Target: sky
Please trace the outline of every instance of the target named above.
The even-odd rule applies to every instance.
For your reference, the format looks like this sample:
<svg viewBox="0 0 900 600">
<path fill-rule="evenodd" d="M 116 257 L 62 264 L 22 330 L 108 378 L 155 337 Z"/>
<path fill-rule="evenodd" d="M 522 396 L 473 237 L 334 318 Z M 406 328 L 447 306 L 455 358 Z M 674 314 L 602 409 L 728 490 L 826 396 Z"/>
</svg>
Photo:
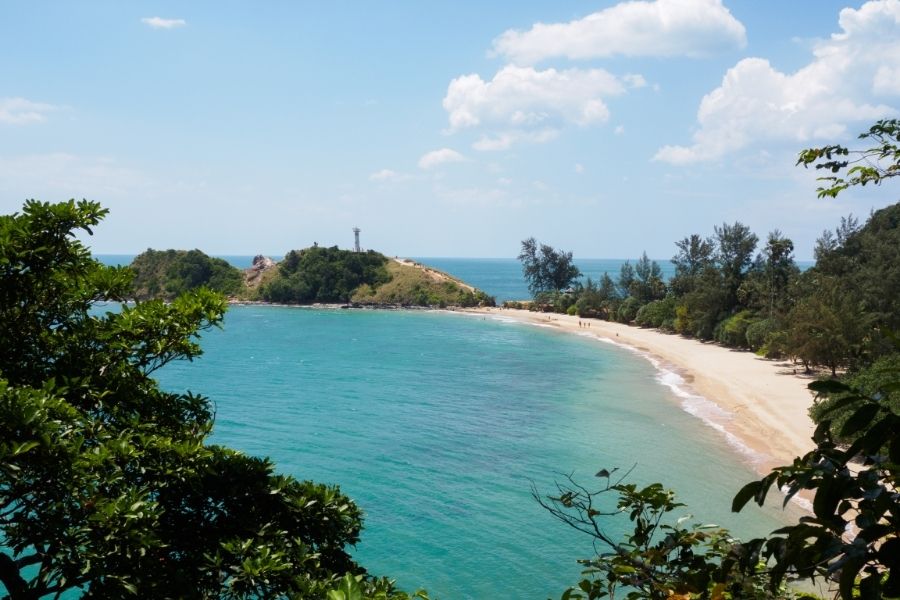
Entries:
<svg viewBox="0 0 900 600">
<path fill-rule="evenodd" d="M 900 117 L 900 0 L 790 0 L 495 1 L 185 2 L 4 0 L 0 7 L 0 211 L 14 213 L 28 197 L 48 201 L 89 198 L 111 210 L 88 243 L 96 253 L 136 253 L 148 248 L 198 248 L 210 254 L 275 255 L 314 244 L 352 247 L 354 227 L 360 227 L 362 246 L 398 256 L 514 257 L 528 236 L 586 258 L 672 257 L 676 241 L 694 233 L 713 235 L 714 226 L 741 220 L 763 239 L 776 227 L 794 241 L 796 259 L 810 260 L 816 238 L 849 213 L 862 217 L 900 199 L 896 183 L 851 190 L 832 200 L 816 198 L 817 172 L 794 166 L 800 149 L 834 143 L 864 148 L 856 137 L 878 119 Z"/>
</svg>

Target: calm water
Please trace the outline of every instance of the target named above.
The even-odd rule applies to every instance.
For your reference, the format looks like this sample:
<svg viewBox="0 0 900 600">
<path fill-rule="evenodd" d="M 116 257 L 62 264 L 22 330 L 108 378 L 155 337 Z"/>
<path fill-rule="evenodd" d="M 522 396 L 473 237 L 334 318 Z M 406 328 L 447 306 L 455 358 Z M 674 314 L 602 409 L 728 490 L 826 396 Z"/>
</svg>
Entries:
<svg viewBox="0 0 900 600">
<path fill-rule="evenodd" d="M 670 376 L 633 353 L 606 343 L 495 318 L 422 311 L 355 311 L 246 306 L 230 309 L 223 330 L 204 335 L 205 356 L 195 362 L 170 365 L 159 375 L 165 387 L 175 390 L 189 389 L 210 396 L 218 408 L 214 440 L 253 454 L 272 456 L 280 470 L 301 478 L 339 484 L 365 511 L 365 529 L 355 555 L 372 573 L 391 575 L 406 589 L 424 586 L 441 599 L 536 598 L 556 597 L 580 576 L 575 559 L 592 555 L 590 540 L 575 533 L 543 511 L 529 495 L 532 482 L 545 492 L 564 472 L 590 484 L 597 469 L 638 465 L 631 479 L 637 483 L 661 481 L 676 489 L 698 521 L 724 523 L 743 536 L 760 535 L 777 527 L 786 516 L 778 510 L 731 515 L 728 509 L 733 493 L 754 476 L 744 461 L 715 430 L 685 411 L 685 400 L 660 383 Z M 622 522 L 609 525 L 613 530 L 624 531 Z"/>
</svg>

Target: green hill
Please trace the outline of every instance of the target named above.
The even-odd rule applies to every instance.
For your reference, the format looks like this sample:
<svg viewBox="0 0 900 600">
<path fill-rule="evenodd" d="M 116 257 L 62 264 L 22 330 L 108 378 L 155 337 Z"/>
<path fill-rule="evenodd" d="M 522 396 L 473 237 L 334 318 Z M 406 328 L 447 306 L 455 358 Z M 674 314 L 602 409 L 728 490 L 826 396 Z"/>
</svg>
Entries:
<svg viewBox="0 0 900 600">
<path fill-rule="evenodd" d="M 172 299 L 184 291 L 203 286 L 219 291 L 234 300 L 303 305 L 321 303 L 363 306 L 494 306 L 494 299 L 483 292 L 443 272 L 408 260 L 391 259 L 376 251 L 358 252 L 331 247 L 313 247 L 288 252 L 283 260 L 277 263 L 258 256 L 251 268 L 241 271 L 221 259 L 210 257 L 198 250 L 149 250 L 136 257 L 130 267 L 134 272 L 133 298 L 140 300 L 151 298 Z"/>
<path fill-rule="evenodd" d="M 149 249 L 136 257 L 129 267 L 134 271 L 133 290 L 133 297 L 138 300 L 153 298 L 172 299 L 185 291 L 204 286 L 228 296 L 235 296 L 241 294 L 244 288 L 243 275 L 241 271 L 222 259 L 210 257 L 199 250 L 168 250 L 160 251 Z"/>
</svg>

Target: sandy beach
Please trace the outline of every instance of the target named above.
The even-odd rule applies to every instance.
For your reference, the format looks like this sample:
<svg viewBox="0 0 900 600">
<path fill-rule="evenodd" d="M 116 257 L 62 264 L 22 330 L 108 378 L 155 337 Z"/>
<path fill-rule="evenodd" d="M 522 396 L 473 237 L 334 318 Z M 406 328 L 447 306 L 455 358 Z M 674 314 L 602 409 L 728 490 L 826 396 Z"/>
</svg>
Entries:
<svg viewBox="0 0 900 600">
<path fill-rule="evenodd" d="M 650 355 L 660 362 L 660 366 L 673 370 L 683 378 L 690 391 L 712 402 L 728 413 L 722 424 L 726 436 L 733 436 L 732 442 L 752 451 L 751 465 L 761 474 L 768 473 L 772 467 L 791 463 L 794 457 L 804 454 L 813 448 L 812 436 L 815 426 L 806 412 L 814 399 L 806 387 L 812 378 L 796 374 L 803 369 L 795 369 L 789 362 L 764 359 L 753 354 L 657 331 L 598 320 L 586 320 L 573 316 L 494 308 L 478 308 L 471 311 L 514 319 L 521 322 L 553 326 L 567 332 L 604 338 Z"/>
</svg>

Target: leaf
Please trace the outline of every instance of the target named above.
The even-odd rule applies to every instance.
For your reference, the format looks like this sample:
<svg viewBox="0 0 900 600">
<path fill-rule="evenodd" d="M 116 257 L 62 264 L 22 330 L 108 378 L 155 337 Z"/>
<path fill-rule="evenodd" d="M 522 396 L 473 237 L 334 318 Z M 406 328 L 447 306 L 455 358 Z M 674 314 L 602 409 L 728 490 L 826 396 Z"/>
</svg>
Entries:
<svg viewBox="0 0 900 600">
<path fill-rule="evenodd" d="M 759 493 L 762 482 L 760 481 L 755 481 L 747 484 L 736 494 L 732 502 L 732 512 L 740 512 L 750 499 L 755 497 Z"/>
<path fill-rule="evenodd" d="M 847 436 L 852 435 L 870 423 L 880 409 L 879 405 L 874 403 L 868 403 L 856 410 L 852 416 L 847 421 L 841 429 L 841 436 Z"/>
<path fill-rule="evenodd" d="M 808 389 L 817 393 L 818 394 L 831 394 L 851 391 L 851 389 L 848 385 L 833 379 L 827 380 L 818 380 L 808 384 Z"/>
</svg>

